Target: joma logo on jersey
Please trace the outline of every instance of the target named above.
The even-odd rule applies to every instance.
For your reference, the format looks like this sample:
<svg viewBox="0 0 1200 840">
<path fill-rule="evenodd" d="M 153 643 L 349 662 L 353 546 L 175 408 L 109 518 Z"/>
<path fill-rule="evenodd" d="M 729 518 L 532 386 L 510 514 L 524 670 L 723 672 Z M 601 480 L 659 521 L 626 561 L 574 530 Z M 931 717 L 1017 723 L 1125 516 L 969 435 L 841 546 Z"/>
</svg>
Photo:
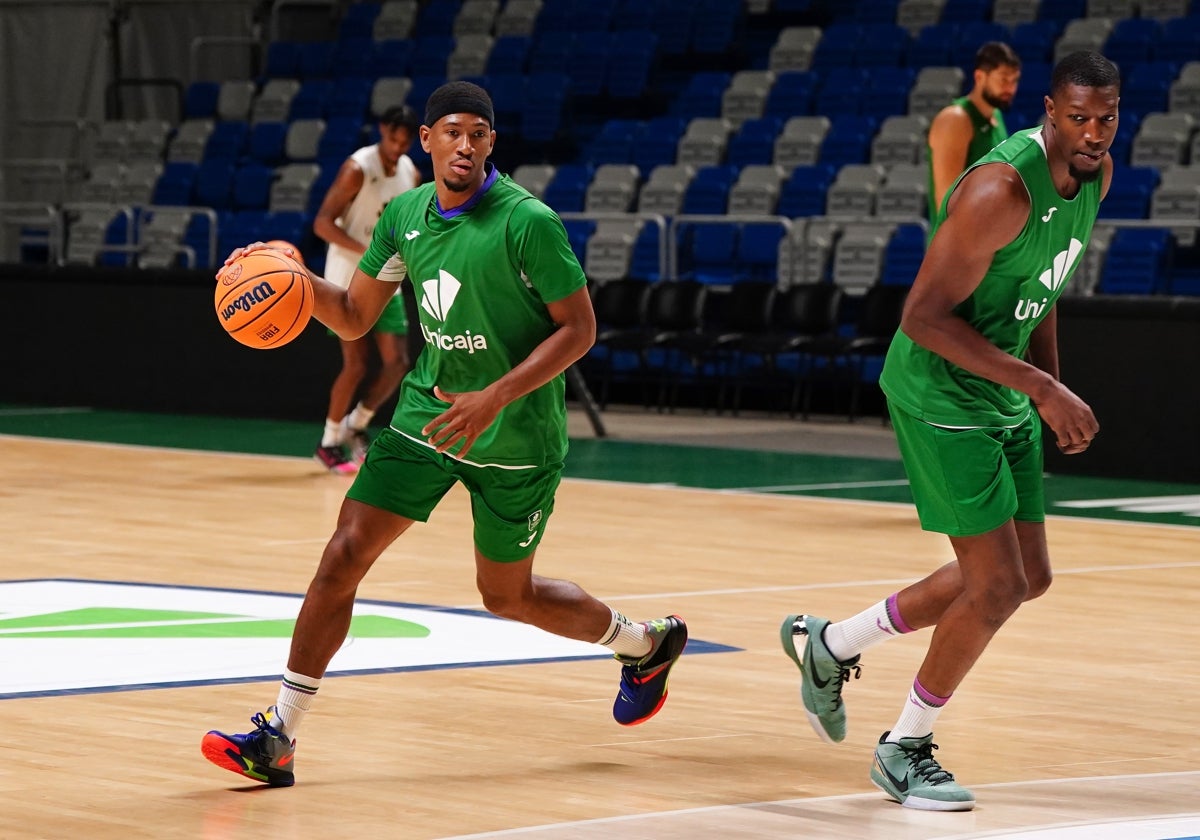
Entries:
<svg viewBox="0 0 1200 840">
<path fill-rule="evenodd" d="M 1082 251 L 1083 245 L 1079 240 L 1072 238 L 1067 249 L 1060 252 L 1054 257 L 1051 267 L 1043 271 L 1038 277 L 1038 281 L 1051 292 L 1057 291 L 1067 279 L 1073 269 L 1079 255 Z M 1045 313 L 1049 303 L 1049 296 L 1036 300 L 1027 298 L 1018 302 L 1014 310 L 1014 318 L 1020 321 L 1039 318 Z"/>
</svg>

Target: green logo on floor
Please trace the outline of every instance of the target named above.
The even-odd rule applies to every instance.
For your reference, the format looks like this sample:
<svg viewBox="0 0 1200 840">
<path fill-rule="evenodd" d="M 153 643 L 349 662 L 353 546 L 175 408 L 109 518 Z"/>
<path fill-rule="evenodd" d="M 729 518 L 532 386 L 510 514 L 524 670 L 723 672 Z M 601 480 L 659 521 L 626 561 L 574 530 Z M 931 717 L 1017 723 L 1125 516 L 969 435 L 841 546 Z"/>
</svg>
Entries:
<svg viewBox="0 0 1200 840">
<path fill-rule="evenodd" d="M 212 589 L 68 580 L 0 582 L 0 642 L 6 650 L 6 667 L 0 671 L 0 698 L 277 679 L 285 663 L 300 596 Z M 520 623 L 498 620 L 482 612 L 437 609 L 415 605 L 361 602 L 356 605 L 348 637 L 330 665 L 330 675 L 611 656 L 604 647 L 560 638 Z"/>
</svg>

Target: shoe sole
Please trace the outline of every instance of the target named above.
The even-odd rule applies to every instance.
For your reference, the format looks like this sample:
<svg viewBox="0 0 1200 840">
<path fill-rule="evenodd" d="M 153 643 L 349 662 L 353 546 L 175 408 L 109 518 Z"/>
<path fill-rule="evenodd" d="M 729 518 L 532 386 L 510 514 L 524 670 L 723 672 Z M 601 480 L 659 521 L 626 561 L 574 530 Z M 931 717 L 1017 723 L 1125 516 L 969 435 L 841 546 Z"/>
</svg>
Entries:
<svg viewBox="0 0 1200 840">
<path fill-rule="evenodd" d="M 957 812 L 974 810 L 975 800 L 958 801 L 936 800 L 921 797 L 911 796 L 901 797 L 875 778 L 873 773 L 870 780 L 873 785 L 886 794 L 889 798 L 903 806 L 916 810 L 942 812 Z"/>
<path fill-rule="evenodd" d="M 672 648 L 670 657 L 666 663 L 659 668 L 666 668 L 667 674 L 664 678 L 664 692 L 657 705 L 645 715 L 635 720 L 626 722 L 617 720 L 619 724 L 625 726 L 633 726 L 641 724 L 655 716 L 665 704 L 669 694 L 666 682 L 669 678 L 670 671 L 678 660 L 687 644 L 688 638 L 686 625 L 679 616 L 670 616 L 680 621 L 679 626 L 683 633 L 676 632 L 675 636 L 679 638 L 671 639 Z"/>
<path fill-rule="evenodd" d="M 201 746 L 201 752 L 208 761 L 221 768 L 272 787 L 283 787 L 295 785 L 294 775 L 286 771 L 276 771 L 276 773 L 286 772 L 286 776 L 276 776 L 272 777 L 254 770 L 254 764 L 241 755 L 237 746 L 218 733 L 210 732 L 204 736 Z"/>
<path fill-rule="evenodd" d="M 780 626 L 781 641 L 784 651 L 795 664 L 801 672 L 803 680 L 805 673 L 802 653 L 796 650 L 794 626 L 804 618 L 804 614 L 788 615 Z M 804 701 L 802 681 L 801 688 L 801 699 L 806 717 L 812 729 L 824 743 L 835 745 L 841 743 L 845 739 L 839 740 L 835 739 L 826 732 L 817 713 L 810 710 Z M 803 634 L 806 638 L 806 646 L 808 634 L 806 629 Z"/>
<path fill-rule="evenodd" d="M 348 462 L 345 464 L 332 467 L 326 464 L 317 456 L 313 456 L 313 460 L 329 472 L 336 475 L 355 475 L 358 471 L 358 467 L 352 463 Z"/>
</svg>

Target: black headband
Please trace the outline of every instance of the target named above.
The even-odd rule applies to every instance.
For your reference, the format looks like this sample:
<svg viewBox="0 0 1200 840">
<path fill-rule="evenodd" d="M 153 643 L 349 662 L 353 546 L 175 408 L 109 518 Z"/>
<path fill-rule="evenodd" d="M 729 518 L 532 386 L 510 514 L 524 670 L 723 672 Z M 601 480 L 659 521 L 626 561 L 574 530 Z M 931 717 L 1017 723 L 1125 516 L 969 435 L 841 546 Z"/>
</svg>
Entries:
<svg viewBox="0 0 1200 840">
<path fill-rule="evenodd" d="M 427 103 L 424 120 L 425 125 L 431 127 L 439 120 L 449 114 L 464 113 L 477 115 L 485 119 L 489 125 L 494 125 L 494 117 L 492 103 L 486 92 L 476 85 L 464 82 L 453 82 L 445 84 L 431 95 Z"/>
</svg>

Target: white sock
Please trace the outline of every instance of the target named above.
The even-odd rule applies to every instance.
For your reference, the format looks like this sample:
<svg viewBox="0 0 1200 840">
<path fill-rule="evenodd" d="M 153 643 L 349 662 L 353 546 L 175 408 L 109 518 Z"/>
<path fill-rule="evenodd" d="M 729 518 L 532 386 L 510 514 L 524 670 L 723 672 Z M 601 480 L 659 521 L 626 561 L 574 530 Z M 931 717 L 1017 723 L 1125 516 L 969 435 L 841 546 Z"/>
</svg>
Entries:
<svg viewBox="0 0 1200 840">
<path fill-rule="evenodd" d="M 652 644 L 646 633 L 646 625 L 631 622 L 626 616 L 611 608 L 612 620 L 608 629 L 597 643 L 611 649 L 619 656 L 637 659 L 644 657 L 650 652 Z"/>
<path fill-rule="evenodd" d="M 897 743 L 901 738 L 916 737 L 923 737 L 931 733 L 937 718 L 950 697 L 940 697 L 924 689 L 917 679 L 914 683 L 899 719 L 887 737 L 888 742 Z"/>
<path fill-rule="evenodd" d="M 368 408 L 360 401 L 348 417 L 346 422 L 349 428 L 357 430 L 365 430 L 369 425 L 376 412 Z"/>
<path fill-rule="evenodd" d="M 316 693 L 320 686 L 321 679 L 310 677 L 285 669 L 275 707 L 276 715 L 271 722 L 272 726 L 283 733 L 289 740 L 293 740 L 298 729 L 305 715 L 310 709 Z"/>
<path fill-rule="evenodd" d="M 841 661 L 847 661 L 874 645 L 913 630 L 902 621 L 896 602 L 896 593 L 847 620 L 828 624 L 822 638 L 832 654 Z"/>
<path fill-rule="evenodd" d="M 341 421 L 332 420 L 327 418 L 325 425 L 321 443 L 321 447 L 326 447 L 337 446 L 342 442 L 343 432 Z"/>
</svg>

